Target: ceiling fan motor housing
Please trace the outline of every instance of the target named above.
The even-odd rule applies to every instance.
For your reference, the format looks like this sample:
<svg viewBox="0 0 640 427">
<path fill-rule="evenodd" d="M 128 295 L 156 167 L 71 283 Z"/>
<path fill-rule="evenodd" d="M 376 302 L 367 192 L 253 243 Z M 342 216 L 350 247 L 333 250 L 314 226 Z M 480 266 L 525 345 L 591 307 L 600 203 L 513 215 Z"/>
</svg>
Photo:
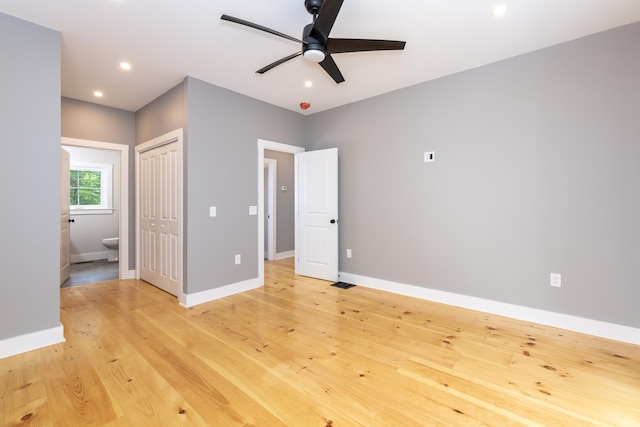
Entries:
<svg viewBox="0 0 640 427">
<path fill-rule="evenodd" d="M 324 2 L 324 0 L 305 0 L 305 7 L 308 12 L 313 15 L 317 15 L 321 8 Z"/>
<path fill-rule="evenodd" d="M 314 24 L 313 23 L 307 25 L 304 27 L 302 41 L 303 39 L 302 49 L 303 55 L 307 56 L 306 51 L 317 51 L 321 52 L 326 56 L 326 48 L 325 50 L 326 40 L 321 39 L 317 34 L 311 35 Z M 319 60 L 314 62 L 320 62 Z"/>
</svg>

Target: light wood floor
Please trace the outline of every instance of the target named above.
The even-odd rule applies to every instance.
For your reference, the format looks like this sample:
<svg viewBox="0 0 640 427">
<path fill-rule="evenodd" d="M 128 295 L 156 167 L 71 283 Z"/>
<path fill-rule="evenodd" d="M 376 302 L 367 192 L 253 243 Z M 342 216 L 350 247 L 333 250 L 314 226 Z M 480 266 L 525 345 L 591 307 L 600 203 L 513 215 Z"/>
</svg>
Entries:
<svg viewBox="0 0 640 427">
<path fill-rule="evenodd" d="M 125 280 L 61 289 L 61 315 L 67 342 L 0 360 L 0 422 L 2 426 L 26 425 L 49 426 L 420 426 L 530 425 L 559 426 L 640 426 L 640 347 L 583 335 L 359 287 L 346 290 L 330 287 L 329 283 L 293 275 L 290 260 L 266 264 L 266 287 L 186 309 L 178 305 L 175 298 L 141 281 Z"/>
</svg>

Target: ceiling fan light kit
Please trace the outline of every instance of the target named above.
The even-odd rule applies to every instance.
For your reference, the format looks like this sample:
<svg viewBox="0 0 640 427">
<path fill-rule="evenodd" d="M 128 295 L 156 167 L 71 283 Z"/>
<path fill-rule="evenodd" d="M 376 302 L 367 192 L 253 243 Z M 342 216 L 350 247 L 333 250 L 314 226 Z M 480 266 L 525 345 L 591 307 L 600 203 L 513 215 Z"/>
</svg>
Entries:
<svg viewBox="0 0 640 427">
<path fill-rule="evenodd" d="M 319 63 L 320 63 L 325 60 L 326 54 L 322 50 L 316 49 L 307 49 L 303 54 L 304 58 L 312 62 Z"/>
<path fill-rule="evenodd" d="M 288 61 L 301 55 L 306 59 L 319 64 L 337 84 L 345 81 L 337 65 L 333 59 L 332 54 L 355 52 L 386 50 L 403 50 L 406 43 L 402 41 L 363 39 L 348 39 L 328 38 L 344 0 L 305 0 L 305 8 L 313 17 L 313 22 L 305 26 L 301 40 L 263 26 L 227 15 L 222 15 L 220 19 L 246 26 L 300 43 L 302 47 L 301 51 L 280 59 L 256 71 L 256 73 L 262 74 Z"/>
</svg>

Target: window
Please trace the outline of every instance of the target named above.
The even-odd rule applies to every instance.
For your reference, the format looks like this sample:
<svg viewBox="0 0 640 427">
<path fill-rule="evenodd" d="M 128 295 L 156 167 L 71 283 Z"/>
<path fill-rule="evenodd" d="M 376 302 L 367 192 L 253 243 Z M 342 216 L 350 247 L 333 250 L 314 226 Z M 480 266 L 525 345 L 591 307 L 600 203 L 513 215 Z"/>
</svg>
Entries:
<svg viewBox="0 0 640 427">
<path fill-rule="evenodd" d="M 112 213 L 112 175 L 113 165 L 109 164 L 85 163 L 72 163 L 70 167 L 70 207 L 73 214 L 97 214 Z"/>
</svg>

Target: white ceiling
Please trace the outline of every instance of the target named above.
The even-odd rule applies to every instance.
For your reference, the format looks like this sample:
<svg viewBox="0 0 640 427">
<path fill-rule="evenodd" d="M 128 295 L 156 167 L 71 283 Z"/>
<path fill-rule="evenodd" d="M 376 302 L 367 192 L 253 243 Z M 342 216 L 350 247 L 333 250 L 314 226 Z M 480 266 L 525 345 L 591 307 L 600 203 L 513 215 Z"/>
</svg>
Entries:
<svg viewBox="0 0 640 427">
<path fill-rule="evenodd" d="M 404 51 L 341 54 L 333 56 L 347 81 L 338 85 L 317 65 L 298 57 L 262 75 L 254 72 L 271 62 L 300 50 L 296 43 L 243 26 L 219 20 L 222 13 L 234 16 L 301 38 L 302 28 L 313 20 L 304 7 L 303 0 L 0 0 L 0 12 L 62 32 L 62 95 L 68 97 L 132 111 L 137 110 L 189 76 L 304 114 L 314 113 L 412 85 L 640 20 L 640 0 L 345 0 L 330 37 L 405 40 L 407 44 Z M 509 13 L 500 19 L 491 15 L 493 7 L 501 3 L 509 5 Z M 129 61 L 133 68 L 128 73 L 119 69 L 120 61 Z M 312 106 L 303 112 L 298 105 L 305 100 Z M 94 90 L 104 91 L 104 98 L 93 97 Z M 311 89 L 304 86 L 306 79 L 313 82 Z"/>
</svg>

